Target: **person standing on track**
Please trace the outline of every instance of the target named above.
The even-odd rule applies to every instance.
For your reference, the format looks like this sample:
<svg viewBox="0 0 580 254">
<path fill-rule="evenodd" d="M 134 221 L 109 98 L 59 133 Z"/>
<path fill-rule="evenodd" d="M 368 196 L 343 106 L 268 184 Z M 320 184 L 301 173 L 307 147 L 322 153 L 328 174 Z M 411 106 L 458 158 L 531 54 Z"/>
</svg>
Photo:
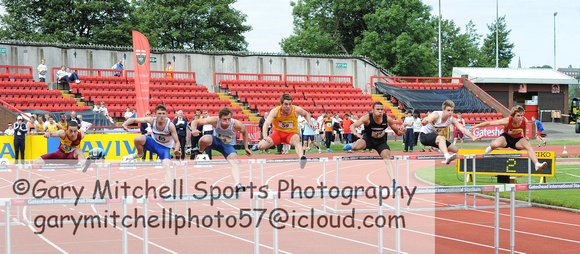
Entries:
<svg viewBox="0 0 580 254">
<path fill-rule="evenodd" d="M 541 134 L 544 130 L 542 123 L 537 119 L 533 116 L 532 117 L 532 122 L 536 123 L 535 124 L 536 132 L 536 138 L 538 143 L 537 147 L 540 147 L 541 145 L 540 140 L 542 141 L 544 146 L 546 146 L 546 142 L 541 136 Z"/>
<path fill-rule="evenodd" d="M 134 123 L 150 123 L 152 130 L 152 136 L 142 135 L 135 136 L 134 142 L 137 152 L 123 157 L 123 161 L 129 161 L 143 157 L 144 146 L 149 151 L 157 154 L 162 163 L 165 173 L 165 180 L 167 187 L 171 187 L 171 185 L 173 178 L 171 166 L 171 155 L 170 151 L 173 146 L 174 150 L 175 157 L 181 156 L 180 145 L 175 126 L 167 116 L 167 111 L 165 106 L 160 104 L 155 107 L 155 117 L 131 118 L 123 123 L 123 129 L 128 130 L 128 126 Z"/>
<path fill-rule="evenodd" d="M 453 124 L 457 128 L 455 129 L 462 132 L 474 141 L 480 138 L 475 136 L 470 131 L 466 129 L 453 117 L 453 113 L 455 106 L 454 102 L 450 100 L 445 100 L 442 105 L 442 111 L 435 111 L 422 120 L 422 124 L 420 138 L 420 142 L 425 146 L 431 146 L 434 148 L 438 148 L 440 152 L 444 154 L 446 165 L 457 158 L 458 148 L 450 142 L 443 136 L 439 135 L 442 130 Z M 454 154 L 450 154 L 451 151 Z"/>
<path fill-rule="evenodd" d="M 271 110 L 264 124 L 265 127 L 273 123 L 274 132 L 270 135 L 252 147 L 252 151 L 262 150 L 281 143 L 286 143 L 295 147 L 295 151 L 300 160 L 300 168 L 303 169 L 305 167 L 307 160 L 302 147 L 298 133 L 298 120 L 297 116 L 300 115 L 304 116 L 308 124 L 312 129 L 314 127 L 311 121 L 311 117 L 309 113 L 300 107 L 292 105 L 293 99 L 291 95 L 285 92 L 280 98 L 281 106 L 276 107 Z M 262 130 L 263 136 L 267 136 L 266 129 Z"/>
<path fill-rule="evenodd" d="M 529 143 L 529 139 L 526 135 L 527 125 L 528 121 L 524 116 L 525 111 L 523 107 L 518 105 L 513 107 L 509 116 L 499 120 L 492 121 L 488 121 L 472 126 L 469 130 L 473 130 L 477 128 L 489 126 L 504 126 L 504 132 L 486 148 L 485 153 L 487 154 L 497 148 L 511 148 L 517 150 L 526 150 L 530 159 L 535 166 L 535 170 L 539 171 L 543 169 L 547 166 L 547 162 L 540 163 L 531 144 Z"/>
<path fill-rule="evenodd" d="M 372 111 L 364 115 L 356 122 L 350 126 L 351 133 L 352 133 L 360 139 L 354 143 L 345 145 L 342 149 L 346 151 L 353 150 L 376 149 L 378 153 L 382 158 L 386 165 L 387 173 L 392 181 L 393 189 L 397 186 L 395 178 L 394 180 L 393 167 L 391 160 L 390 148 L 387 143 L 386 134 L 386 130 L 389 126 L 398 136 L 405 135 L 406 129 L 402 126 L 397 126 L 392 118 L 388 117 L 384 112 L 384 105 L 380 102 L 375 102 L 372 106 Z M 364 135 L 357 134 L 355 129 L 364 124 Z"/>
</svg>

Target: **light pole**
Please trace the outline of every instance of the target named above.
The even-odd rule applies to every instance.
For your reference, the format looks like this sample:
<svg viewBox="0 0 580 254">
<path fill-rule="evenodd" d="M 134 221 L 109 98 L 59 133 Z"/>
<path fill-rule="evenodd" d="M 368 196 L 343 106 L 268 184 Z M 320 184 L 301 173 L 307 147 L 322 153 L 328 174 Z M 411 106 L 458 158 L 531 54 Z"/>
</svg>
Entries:
<svg viewBox="0 0 580 254">
<path fill-rule="evenodd" d="M 439 57 L 438 70 L 439 78 L 442 78 L 442 68 L 441 49 L 441 9 L 441 0 L 439 0 L 439 22 L 438 41 L 438 59 Z M 441 79 L 440 79 L 439 80 L 439 83 L 441 83 Z"/>
<path fill-rule="evenodd" d="M 498 68 L 499 66 L 499 35 L 498 37 L 499 29 L 499 24 L 498 7 L 498 0 L 496 0 L 496 63 L 495 68 Z"/>
<path fill-rule="evenodd" d="M 554 15 L 554 66 L 554 70 L 557 70 L 556 63 L 556 17 L 558 13 L 559 12 L 554 12 L 553 17 Z"/>
</svg>

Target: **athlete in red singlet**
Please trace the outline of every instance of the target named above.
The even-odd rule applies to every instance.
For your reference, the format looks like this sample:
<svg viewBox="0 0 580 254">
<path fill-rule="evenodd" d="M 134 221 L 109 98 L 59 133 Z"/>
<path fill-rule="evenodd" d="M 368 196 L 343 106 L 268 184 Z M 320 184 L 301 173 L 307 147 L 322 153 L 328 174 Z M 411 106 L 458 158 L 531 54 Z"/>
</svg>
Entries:
<svg viewBox="0 0 580 254">
<path fill-rule="evenodd" d="M 539 163 L 539 162 L 532 146 L 529 142 L 529 138 L 526 136 L 527 120 L 524 116 L 524 108 L 520 106 L 514 106 L 511 111 L 511 115 L 505 118 L 499 120 L 484 122 L 473 126 L 469 129 L 472 131 L 476 128 L 490 126 L 504 126 L 504 133 L 502 133 L 500 137 L 491 142 L 490 146 L 486 147 L 486 154 L 497 148 L 512 148 L 518 150 L 526 150 L 530 159 L 534 163 L 536 172 L 543 169 L 547 166 L 547 162 Z"/>
</svg>

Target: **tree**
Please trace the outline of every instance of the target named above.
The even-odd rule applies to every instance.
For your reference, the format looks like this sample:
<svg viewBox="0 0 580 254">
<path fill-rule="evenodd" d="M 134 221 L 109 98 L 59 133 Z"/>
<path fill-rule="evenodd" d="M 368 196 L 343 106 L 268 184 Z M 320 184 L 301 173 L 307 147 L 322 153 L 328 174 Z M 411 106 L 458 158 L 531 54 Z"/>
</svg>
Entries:
<svg viewBox="0 0 580 254">
<path fill-rule="evenodd" d="M 475 66 L 481 57 L 481 53 L 478 46 L 478 42 L 481 36 L 477 34 L 472 21 L 469 22 L 466 26 L 466 32 L 462 34 L 459 28 L 455 26 L 455 22 L 448 20 L 442 20 L 441 28 L 442 38 L 441 46 L 442 58 L 442 77 L 451 77 L 453 67 L 470 67 Z M 438 36 L 436 34 L 432 44 L 432 51 L 434 55 L 438 55 Z M 437 17 L 435 22 L 439 22 Z"/>
<path fill-rule="evenodd" d="M 508 37 L 512 29 L 507 29 L 507 25 L 505 20 L 505 16 L 501 16 L 496 22 L 487 25 L 490 32 L 484 40 L 484 43 L 481 49 L 484 57 L 483 58 L 481 64 L 477 64 L 482 67 L 495 67 L 496 59 L 496 31 L 498 31 L 498 46 L 499 51 L 498 58 L 498 67 L 503 68 L 508 67 L 512 59 L 515 55 L 512 51 L 514 44 L 509 42 L 509 38 Z"/>
<path fill-rule="evenodd" d="M 545 65 L 541 66 L 533 66 L 529 68 L 539 68 L 550 69 L 554 69 L 549 65 Z"/>
<path fill-rule="evenodd" d="M 188 0 L 184 1 L 168 0 L 140 0 L 136 2 L 136 16 L 139 24 L 138 30 L 147 36 L 152 47 L 176 49 L 221 50 L 243 51 L 247 49 L 247 42 L 242 34 L 251 30 L 251 26 L 243 25 L 246 20 L 246 15 L 231 7 L 235 0 L 215 0 L 211 1 L 201 0 Z"/>
<path fill-rule="evenodd" d="M 280 42 L 283 51 L 289 53 L 310 53 L 333 54 L 352 54 L 356 45 L 356 41 L 362 37 L 366 27 L 365 15 L 375 12 L 375 3 L 371 1 L 359 0 L 333 0 L 329 1 L 321 0 L 299 0 L 297 3 L 291 2 L 293 7 L 294 25 L 294 34 L 284 39 Z"/>
<path fill-rule="evenodd" d="M 354 53 L 367 56 L 378 63 L 382 66 L 399 75 L 410 76 L 434 76 L 437 72 L 437 62 L 436 57 L 433 53 L 431 47 L 432 40 L 435 35 L 435 25 L 434 21 L 430 16 L 430 7 L 424 4 L 419 0 L 391 0 L 378 3 L 376 9 L 373 13 L 365 15 L 364 19 L 367 24 L 367 28 L 364 32 L 363 38 L 357 40 L 357 42 Z"/>
<path fill-rule="evenodd" d="M 128 0 L 94 1 L 82 0 L 59 0 L 47 1 L 25 0 L 0 0 L 7 13 L 1 17 L 0 38 L 44 42 L 53 42 L 83 44 L 102 44 L 114 46 L 132 46 L 131 31 L 131 20 L 132 6 Z"/>
</svg>

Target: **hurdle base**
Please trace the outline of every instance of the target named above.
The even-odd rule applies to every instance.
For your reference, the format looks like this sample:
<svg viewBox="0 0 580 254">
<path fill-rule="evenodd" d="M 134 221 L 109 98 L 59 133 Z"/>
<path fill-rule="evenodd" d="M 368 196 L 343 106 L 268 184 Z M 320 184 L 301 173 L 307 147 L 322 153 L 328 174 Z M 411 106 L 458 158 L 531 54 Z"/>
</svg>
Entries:
<svg viewBox="0 0 580 254">
<path fill-rule="evenodd" d="M 539 184 L 540 183 L 547 183 L 546 178 L 545 176 L 541 176 Z"/>
<path fill-rule="evenodd" d="M 497 183 L 515 183 L 517 182 L 515 177 L 507 175 L 497 175 Z"/>
</svg>

